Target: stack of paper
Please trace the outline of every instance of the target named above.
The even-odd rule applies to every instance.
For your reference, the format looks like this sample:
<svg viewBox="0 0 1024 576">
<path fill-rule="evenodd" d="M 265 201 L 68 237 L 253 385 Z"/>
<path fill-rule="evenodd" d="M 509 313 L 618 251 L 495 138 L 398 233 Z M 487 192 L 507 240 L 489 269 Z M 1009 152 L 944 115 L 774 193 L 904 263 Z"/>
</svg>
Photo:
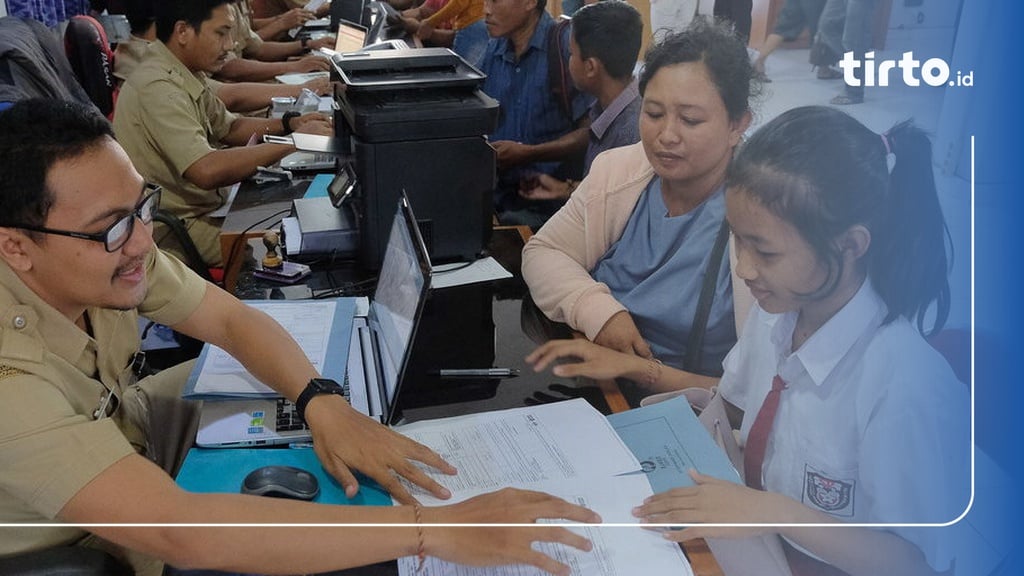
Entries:
<svg viewBox="0 0 1024 576">
<path fill-rule="evenodd" d="M 248 305 L 261 310 L 278 322 L 296 341 L 319 373 L 339 381 L 344 379 L 353 321 L 356 310 L 356 298 L 336 298 L 334 299 L 295 301 L 245 301 Z M 193 399 L 230 398 L 273 398 L 281 395 L 251 375 L 240 363 L 220 347 L 205 344 L 183 392 L 183 397 Z"/>
<path fill-rule="evenodd" d="M 432 505 L 461 500 L 506 486 L 548 492 L 597 511 L 606 524 L 636 524 L 630 510 L 653 493 L 637 459 L 604 417 L 581 398 L 566 402 L 415 423 L 398 428 L 404 434 L 434 449 L 460 471 L 457 476 L 432 475 L 454 493 L 451 501 L 439 501 L 422 490 L 406 485 L 423 503 Z M 574 526 L 570 528 L 590 539 L 595 547 L 587 553 L 560 544 L 540 544 L 537 548 L 572 566 L 574 574 L 604 576 L 635 574 L 693 574 L 679 546 L 663 539 L 658 533 L 635 526 Z M 422 573 L 433 575 L 539 575 L 543 572 L 529 567 L 501 568 L 476 568 L 456 565 L 429 557 Z M 413 575 L 418 564 L 415 557 L 399 560 L 400 575 Z"/>
</svg>

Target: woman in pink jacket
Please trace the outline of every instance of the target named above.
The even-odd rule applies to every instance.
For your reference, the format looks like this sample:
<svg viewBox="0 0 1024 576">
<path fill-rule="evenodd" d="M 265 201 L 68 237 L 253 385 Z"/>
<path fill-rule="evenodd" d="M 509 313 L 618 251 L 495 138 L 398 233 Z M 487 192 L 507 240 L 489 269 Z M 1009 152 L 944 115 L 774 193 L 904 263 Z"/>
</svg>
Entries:
<svg viewBox="0 0 1024 576">
<path fill-rule="evenodd" d="M 625 375 L 651 392 L 696 385 L 710 386 L 721 373 L 721 361 L 736 340 L 733 286 L 728 258 L 722 256 L 729 231 L 724 223 L 724 176 L 735 149 L 752 120 L 748 102 L 759 86 L 743 44 L 727 27 L 698 19 L 687 30 L 667 36 L 647 53 L 639 87 L 644 102 L 640 116 L 641 143 L 608 151 L 596 158 L 589 174 L 558 213 L 527 243 L 523 253 L 523 273 L 537 307 L 551 320 L 565 323 L 597 344 L 650 360 L 638 364 L 642 373 Z M 664 385 L 656 377 L 662 363 L 688 372 L 685 381 Z M 703 291 L 707 305 L 698 306 Z M 705 274 L 714 278 L 705 288 Z"/>
</svg>

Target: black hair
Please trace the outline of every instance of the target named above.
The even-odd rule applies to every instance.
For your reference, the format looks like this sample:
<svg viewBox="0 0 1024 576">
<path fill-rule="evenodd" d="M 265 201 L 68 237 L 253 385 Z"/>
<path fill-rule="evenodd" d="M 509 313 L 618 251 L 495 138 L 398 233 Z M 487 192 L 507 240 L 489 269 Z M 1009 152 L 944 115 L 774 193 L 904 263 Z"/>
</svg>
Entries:
<svg viewBox="0 0 1024 576">
<path fill-rule="evenodd" d="M 46 185 L 47 176 L 54 165 L 60 161 L 77 158 L 106 139 L 114 139 L 111 125 L 95 108 L 73 101 L 35 98 L 20 101 L 0 114 L 0 226 L 43 226 L 54 201 L 53 193 Z"/>
<path fill-rule="evenodd" d="M 155 0 L 127 0 L 125 7 L 125 14 L 130 26 L 130 29 L 133 34 L 139 35 L 143 33 L 155 22 L 154 5 Z"/>
<path fill-rule="evenodd" d="M 543 13 L 546 9 L 547 0 L 537 0 L 536 11 L 539 13 Z"/>
<path fill-rule="evenodd" d="M 596 58 L 601 61 L 605 69 L 613 78 L 621 79 L 630 77 L 636 64 L 642 40 L 643 30 L 643 23 L 638 11 L 628 3 L 620 0 L 610 0 L 582 7 L 572 16 L 572 33 L 583 58 Z"/>
<path fill-rule="evenodd" d="M 211 19 L 213 10 L 219 6 L 229 4 L 230 0 L 175 0 L 155 2 L 154 7 L 158 39 L 166 43 L 171 37 L 175 24 L 179 21 L 183 21 L 198 32 L 203 22 Z"/>
<path fill-rule="evenodd" d="M 940 331 L 949 314 L 950 298 L 946 245 L 949 237 L 938 198 L 932 167 L 932 147 L 927 135 L 910 121 L 900 122 L 883 135 L 875 133 L 850 116 L 831 107 L 809 106 L 787 111 L 758 130 L 739 150 L 729 167 L 726 182 L 729 191 L 738 190 L 758 200 L 764 207 L 796 229 L 830 270 L 826 281 L 810 298 L 832 293 L 842 275 L 842 256 L 835 239 L 853 225 L 863 225 L 871 232 L 871 242 L 864 260 L 869 278 L 888 309 L 886 324 L 901 316 L 915 322 L 923 335 Z M 925 330 L 925 317 L 932 303 L 936 302 L 934 322 L 929 332 Z M 888 167 L 890 150 L 895 160 L 890 174 Z"/>
<path fill-rule="evenodd" d="M 723 21 L 709 20 L 703 17 L 696 17 L 686 29 L 668 34 L 647 51 L 639 81 L 639 93 L 643 95 L 649 82 L 661 68 L 678 64 L 694 62 L 703 63 L 725 106 L 730 120 L 737 121 L 749 110 L 751 99 L 760 93 L 761 84 L 756 78 L 745 44 L 734 32 L 731 25 Z"/>
</svg>

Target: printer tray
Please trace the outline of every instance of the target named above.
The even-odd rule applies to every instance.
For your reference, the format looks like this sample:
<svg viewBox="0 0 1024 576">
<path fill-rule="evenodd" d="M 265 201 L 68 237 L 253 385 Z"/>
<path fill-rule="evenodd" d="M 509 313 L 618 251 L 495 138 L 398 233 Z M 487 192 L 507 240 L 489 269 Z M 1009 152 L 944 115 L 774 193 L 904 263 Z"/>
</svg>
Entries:
<svg viewBox="0 0 1024 576">
<path fill-rule="evenodd" d="M 456 53 L 446 48 L 422 48 L 413 50 L 388 50 L 346 53 L 333 56 L 331 62 L 349 92 L 370 91 L 387 91 L 399 89 L 453 87 L 476 88 L 482 83 L 486 75 L 471 65 Z"/>
<path fill-rule="evenodd" d="M 344 122 L 358 138 L 368 142 L 384 142 L 477 136 L 491 134 L 497 127 L 499 103 L 478 89 L 453 88 L 434 88 L 430 89 L 400 90 L 384 93 L 344 93 L 339 100 L 338 112 L 344 117 Z"/>
</svg>

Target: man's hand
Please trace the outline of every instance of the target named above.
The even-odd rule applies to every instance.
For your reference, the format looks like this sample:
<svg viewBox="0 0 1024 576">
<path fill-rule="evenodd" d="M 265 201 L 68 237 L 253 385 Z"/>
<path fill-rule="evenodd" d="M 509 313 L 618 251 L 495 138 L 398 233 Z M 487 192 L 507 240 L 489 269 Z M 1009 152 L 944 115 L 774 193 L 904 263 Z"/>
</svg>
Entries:
<svg viewBox="0 0 1024 576">
<path fill-rule="evenodd" d="M 313 398 L 307 406 L 305 414 L 312 433 L 314 450 L 325 469 L 341 483 L 348 498 L 355 497 L 360 485 L 351 471 L 356 470 L 375 480 L 397 500 L 406 504 L 414 502 L 413 498 L 399 480 L 401 476 L 410 482 L 425 489 L 438 498 L 446 499 L 451 496 L 450 492 L 431 478 L 412 461 L 419 461 L 445 474 L 454 475 L 458 471 L 432 450 L 355 411 L 343 398 L 333 395 L 321 395 Z"/>
<path fill-rule="evenodd" d="M 312 134 L 328 136 L 334 136 L 333 120 L 331 118 L 319 113 L 307 113 L 292 119 L 291 124 L 293 131 L 297 133 Z"/>
<path fill-rule="evenodd" d="M 426 41 L 430 40 L 430 39 L 433 34 L 434 30 L 434 26 L 427 22 L 423 21 L 419 23 L 418 29 L 416 32 L 416 36 L 421 40 Z"/>
<path fill-rule="evenodd" d="M 519 195 L 524 198 L 531 200 L 546 200 L 565 199 L 569 197 L 572 191 L 568 183 L 557 179 L 547 174 L 539 173 L 535 179 L 531 179 L 532 187 L 528 189 L 519 189 Z"/>
<path fill-rule="evenodd" d="M 336 44 L 336 37 L 332 35 L 328 36 L 324 36 L 310 40 L 307 44 L 307 46 L 310 50 L 315 51 L 325 47 L 328 48 L 333 49 Z"/>
<path fill-rule="evenodd" d="M 289 68 L 292 73 L 302 73 L 324 71 L 328 71 L 330 66 L 328 60 L 319 56 L 312 55 L 305 56 L 289 62 Z"/>
<path fill-rule="evenodd" d="M 504 140 L 502 141 L 495 141 L 490 143 L 497 153 L 497 159 L 498 169 L 502 170 L 529 162 L 528 146 L 518 142 Z"/>
<path fill-rule="evenodd" d="M 650 347 L 642 337 L 636 325 L 628 311 L 620 311 L 611 317 L 601 329 L 594 339 L 594 343 L 628 354 L 634 354 L 648 359 L 653 357 Z"/>
<path fill-rule="evenodd" d="M 527 564 L 560 576 L 569 576 L 570 567 L 533 548 L 533 542 L 556 542 L 586 551 L 591 550 L 592 545 L 589 540 L 563 527 L 543 526 L 529 527 L 517 526 L 488 528 L 488 527 L 429 526 L 423 528 L 425 550 L 428 555 L 464 565 L 481 566 L 512 564 Z M 559 519 L 596 524 L 602 520 L 595 512 L 544 493 L 507 488 L 497 492 L 481 495 L 453 505 L 423 509 L 423 523 L 428 524 L 487 524 L 492 523 L 533 524 L 540 519 Z"/>
<path fill-rule="evenodd" d="M 277 17 L 278 19 L 286 29 L 290 29 L 302 26 L 306 22 L 315 18 L 314 14 L 312 12 L 299 8 L 294 8 L 282 14 Z"/>
<path fill-rule="evenodd" d="M 319 96 L 324 96 L 332 93 L 332 84 L 328 77 L 316 77 L 302 84 L 301 87 L 308 89 Z"/>
</svg>

